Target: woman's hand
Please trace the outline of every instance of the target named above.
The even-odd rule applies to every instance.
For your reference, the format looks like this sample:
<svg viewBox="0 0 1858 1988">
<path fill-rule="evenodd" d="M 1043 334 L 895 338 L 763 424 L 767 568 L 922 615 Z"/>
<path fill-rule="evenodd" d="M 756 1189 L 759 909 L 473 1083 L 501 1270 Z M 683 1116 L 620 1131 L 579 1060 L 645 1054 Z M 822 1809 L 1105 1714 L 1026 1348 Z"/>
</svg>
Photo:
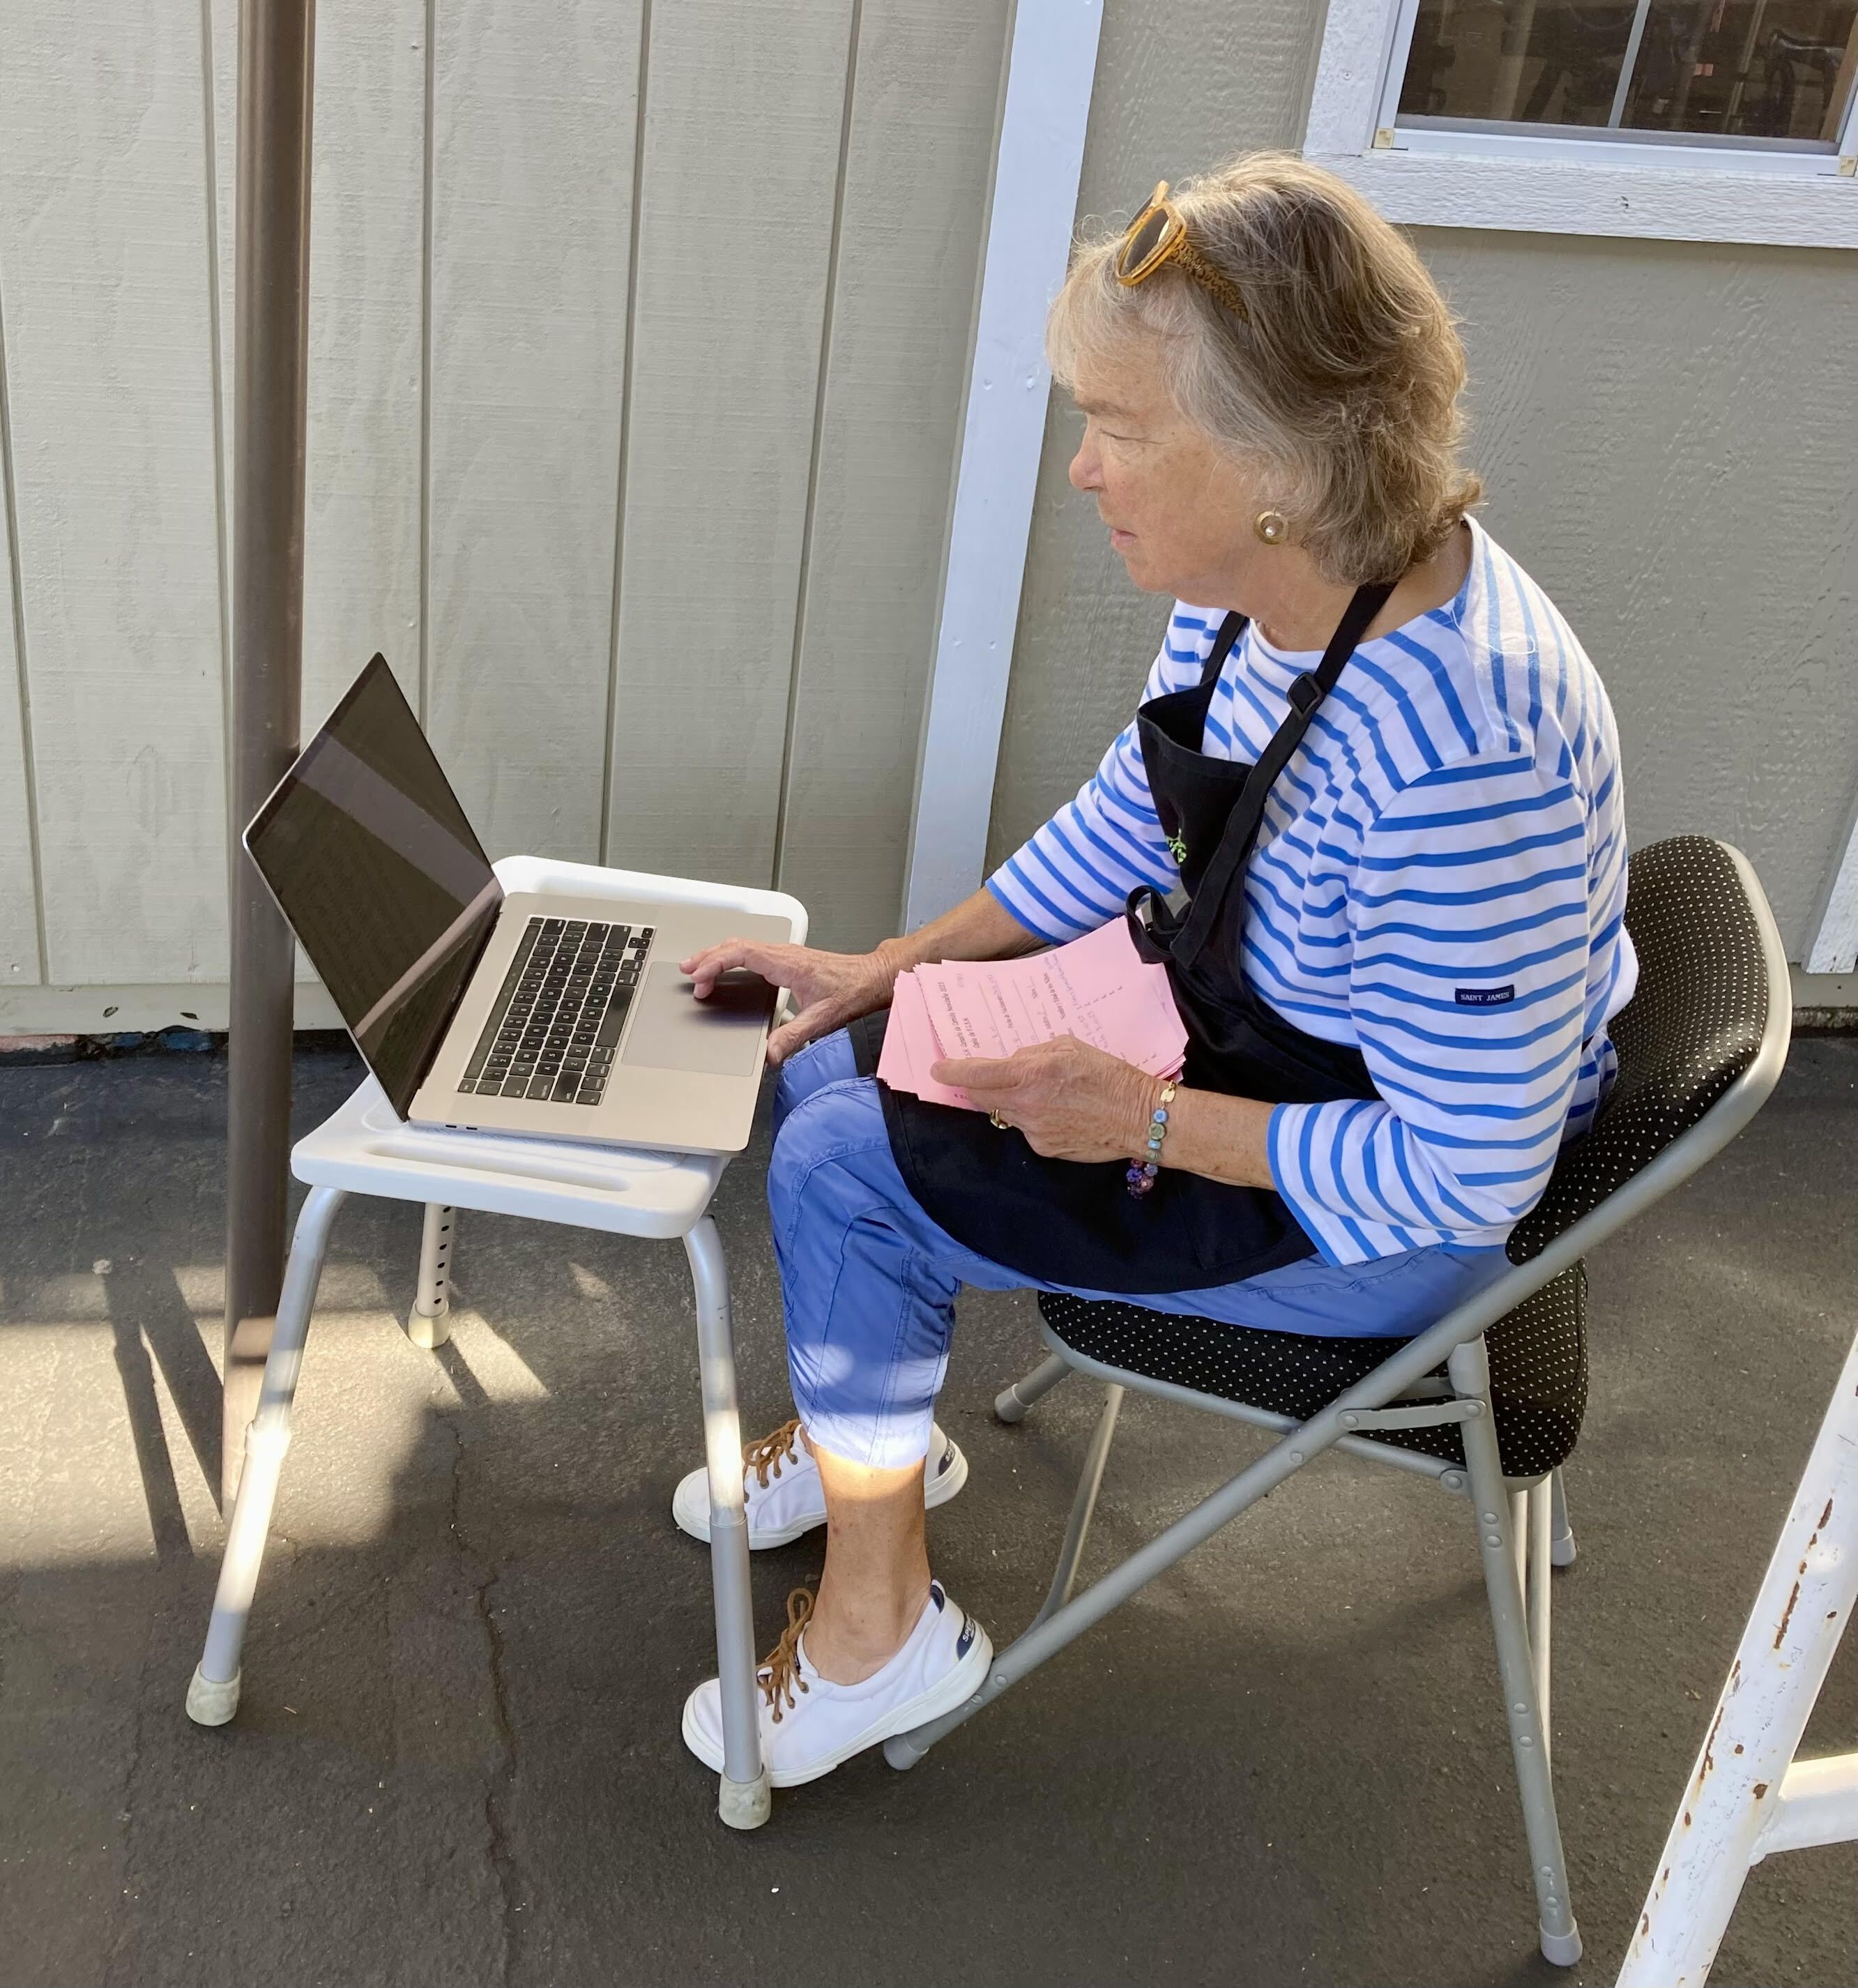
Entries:
<svg viewBox="0 0 1858 1988">
<path fill-rule="evenodd" d="M 748 939 L 729 939 L 681 962 L 681 971 L 693 976 L 696 999 L 708 999 L 722 974 L 746 967 L 774 986 L 790 990 L 798 1011 L 792 1021 L 772 1032 L 767 1046 L 767 1061 L 775 1067 L 809 1043 L 887 1004 L 897 969 L 887 963 L 882 951 L 857 955 L 829 952 L 791 944 L 769 944 Z"/>
<path fill-rule="evenodd" d="M 1084 1162 L 1130 1158 L 1143 1150 L 1160 1083 L 1136 1067 L 1067 1035 L 1024 1049 L 1005 1059 L 951 1059 L 933 1064 L 930 1073 L 937 1081 L 961 1088 L 975 1104 L 1021 1131 L 1034 1151 L 1042 1156 Z"/>
</svg>

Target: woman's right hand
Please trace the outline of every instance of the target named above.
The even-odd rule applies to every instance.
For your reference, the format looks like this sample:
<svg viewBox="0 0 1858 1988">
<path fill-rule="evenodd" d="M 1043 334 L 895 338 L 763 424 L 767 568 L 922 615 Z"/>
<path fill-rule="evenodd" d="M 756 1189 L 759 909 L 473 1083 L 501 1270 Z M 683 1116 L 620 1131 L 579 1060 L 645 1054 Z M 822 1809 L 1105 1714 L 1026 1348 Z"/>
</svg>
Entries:
<svg viewBox="0 0 1858 1988">
<path fill-rule="evenodd" d="M 839 954 L 790 944 L 774 944 L 731 938 L 681 962 L 681 970 L 692 977 L 696 999 L 708 999 L 722 974 L 734 969 L 748 968 L 776 987 L 790 989 L 797 1011 L 792 1020 L 772 1032 L 767 1046 L 767 1062 L 775 1067 L 806 1044 L 888 1004 L 897 968 L 885 962 L 882 950 L 863 955 Z"/>
</svg>

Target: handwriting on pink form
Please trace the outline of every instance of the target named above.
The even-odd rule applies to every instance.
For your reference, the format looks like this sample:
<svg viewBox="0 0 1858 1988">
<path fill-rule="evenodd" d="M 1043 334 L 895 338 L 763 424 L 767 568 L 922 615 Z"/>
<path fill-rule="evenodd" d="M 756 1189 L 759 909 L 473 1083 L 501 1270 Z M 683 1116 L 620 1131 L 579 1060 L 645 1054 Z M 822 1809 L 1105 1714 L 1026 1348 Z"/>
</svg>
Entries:
<svg viewBox="0 0 1858 1988">
<path fill-rule="evenodd" d="M 1022 1048 L 1069 1034 L 1154 1076 L 1171 1076 L 1181 1068 L 1187 1040 L 1164 968 L 1141 960 L 1123 920 L 1119 918 L 1079 940 L 1024 959 L 924 965 L 898 976 L 877 1076 L 893 1089 L 937 1103 L 978 1110 L 964 1092 L 937 1083 L 929 1074 L 931 1064 L 949 1057 L 1007 1057 Z"/>
</svg>

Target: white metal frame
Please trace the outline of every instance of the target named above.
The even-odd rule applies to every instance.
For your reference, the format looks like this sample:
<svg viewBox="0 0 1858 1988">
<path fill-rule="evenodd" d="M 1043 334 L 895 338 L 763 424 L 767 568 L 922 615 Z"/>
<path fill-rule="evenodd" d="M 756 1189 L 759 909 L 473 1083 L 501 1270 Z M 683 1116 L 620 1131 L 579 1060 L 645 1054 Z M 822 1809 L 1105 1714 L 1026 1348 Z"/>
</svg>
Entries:
<svg viewBox="0 0 1858 1988">
<path fill-rule="evenodd" d="M 731 1827 L 757 1827 L 770 1814 L 769 1780 L 760 1753 L 748 1553 L 727 1263 L 708 1207 L 728 1156 L 669 1154 L 404 1123 L 371 1077 L 325 1124 L 299 1141 L 292 1153 L 292 1170 L 311 1190 L 299 1215 L 256 1412 L 249 1430 L 203 1653 L 187 1690 L 186 1711 L 198 1724 L 221 1726 L 235 1717 L 242 1694 L 243 1646 L 292 1426 L 294 1398 L 331 1227 L 350 1193 L 421 1203 L 424 1209 L 417 1288 L 406 1330 L 414 1344 L 434 1348 L 449 1336 L 449 1256 L 454 1209 L 466 1207 L 653 1239 L 683 1241 L 693 1279 L 706 1460 L 711 1489 L 711 1557 L 725 1742 L 718 1813 Z M 679 880 L 532 857 L 515 857 L 494 866 L 506 891 L 552 891 L 633 901 L 698 902 L 787 919 L 792 941 L 803 943 L 809 925 L 805 908 L 787 894 Z"/>
<path fill-rule="evenodd" d="M 1698 1988 L 1706 1979 L 1750 1868 L 1773 1852 L 1858 1840 L 1858 1753 L 1802 1762 L 1794 1756 L 1858 1595 L 1858 1341 L 1847 1357 L 1662 1852 L 1618 1980 L 1618 1988 Z"/>
<path fill-rule="evenodd" d="M 1330 0 L 1306 136 L 1305 154 L 1353 183 L 1397 223 L 1644 238 L 1847 248 L 1858 245 L 1858 105 L 1850 106 L 1836 153 L 1579 135 L 1401 125 L 1394 114 L 1418 0 Z"/>
<path fill-rule="evenodd" d="M 1013 29 L 934 658 L 925 707 L 904 887 L 904 928 L 911 928 L 950 908 L 981 883 L 1050 384 L 1042 347 L 1046 315 L 1065 274 L 1073 226 L 1101 21 L 1101 0 L 1019 0 Z"/>
</svg>

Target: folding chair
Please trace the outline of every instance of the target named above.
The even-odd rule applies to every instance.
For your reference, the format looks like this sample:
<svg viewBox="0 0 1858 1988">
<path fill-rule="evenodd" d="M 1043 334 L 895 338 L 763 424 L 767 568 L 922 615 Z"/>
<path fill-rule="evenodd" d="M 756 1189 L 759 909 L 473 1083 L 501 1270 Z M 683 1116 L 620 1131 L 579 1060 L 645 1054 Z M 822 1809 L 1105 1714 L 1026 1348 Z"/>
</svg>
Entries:
<svg viewBox="0 0 1858 1988">
<path fill-rule="evenodd" d="M 1726 1144 L 1754 1116 L 1779 1080 L 1791 1034 L 1791 986 L 1783 947 L 1758 878 L 1738 850 L 1689 836 L 1658 844 L 1632 858 L 1626 918 L 1641 965 L 1636 996 L 1612 1024 L 1619 1073 L 1587 1136 L 1564 1150 L 1541 1201 L 1509 1239 L 1512 1269 L 1496 1283 L 1411 1340 L 1330 1339 L 1242 1329 L 1121 1303 L 1048 1294 L 1039 1301 L 1050 1357 L 998 1398 L 996 1412 L 1010 1423 L 1073 1371 L 1107 1384 L 1049 1594 L 1030 1628 L 997 1656 L 983 1687 L 953 1712 L 886 1743 L 893 1767 L 912 1766 L 933 1745 L 1328 1448 L 1410 1469 L 1469 1496 L 1481 1557 L 1536 1892 L 1542 1952 L 1554 1965 L 1573 1966 L 1581 1953 L 1555 1807 L 1549 1760 L 1549 1567 L 1573 1560 L 1559 1469 L 1577 1439 L 1587 1388 L 1585 1253 L 1658 1200 Z M 1131 1389 L 1283 1432 L 1274 1447 L 1080 1595 L 1072 1593 L 1124 1391 Z"/>
</svg>

